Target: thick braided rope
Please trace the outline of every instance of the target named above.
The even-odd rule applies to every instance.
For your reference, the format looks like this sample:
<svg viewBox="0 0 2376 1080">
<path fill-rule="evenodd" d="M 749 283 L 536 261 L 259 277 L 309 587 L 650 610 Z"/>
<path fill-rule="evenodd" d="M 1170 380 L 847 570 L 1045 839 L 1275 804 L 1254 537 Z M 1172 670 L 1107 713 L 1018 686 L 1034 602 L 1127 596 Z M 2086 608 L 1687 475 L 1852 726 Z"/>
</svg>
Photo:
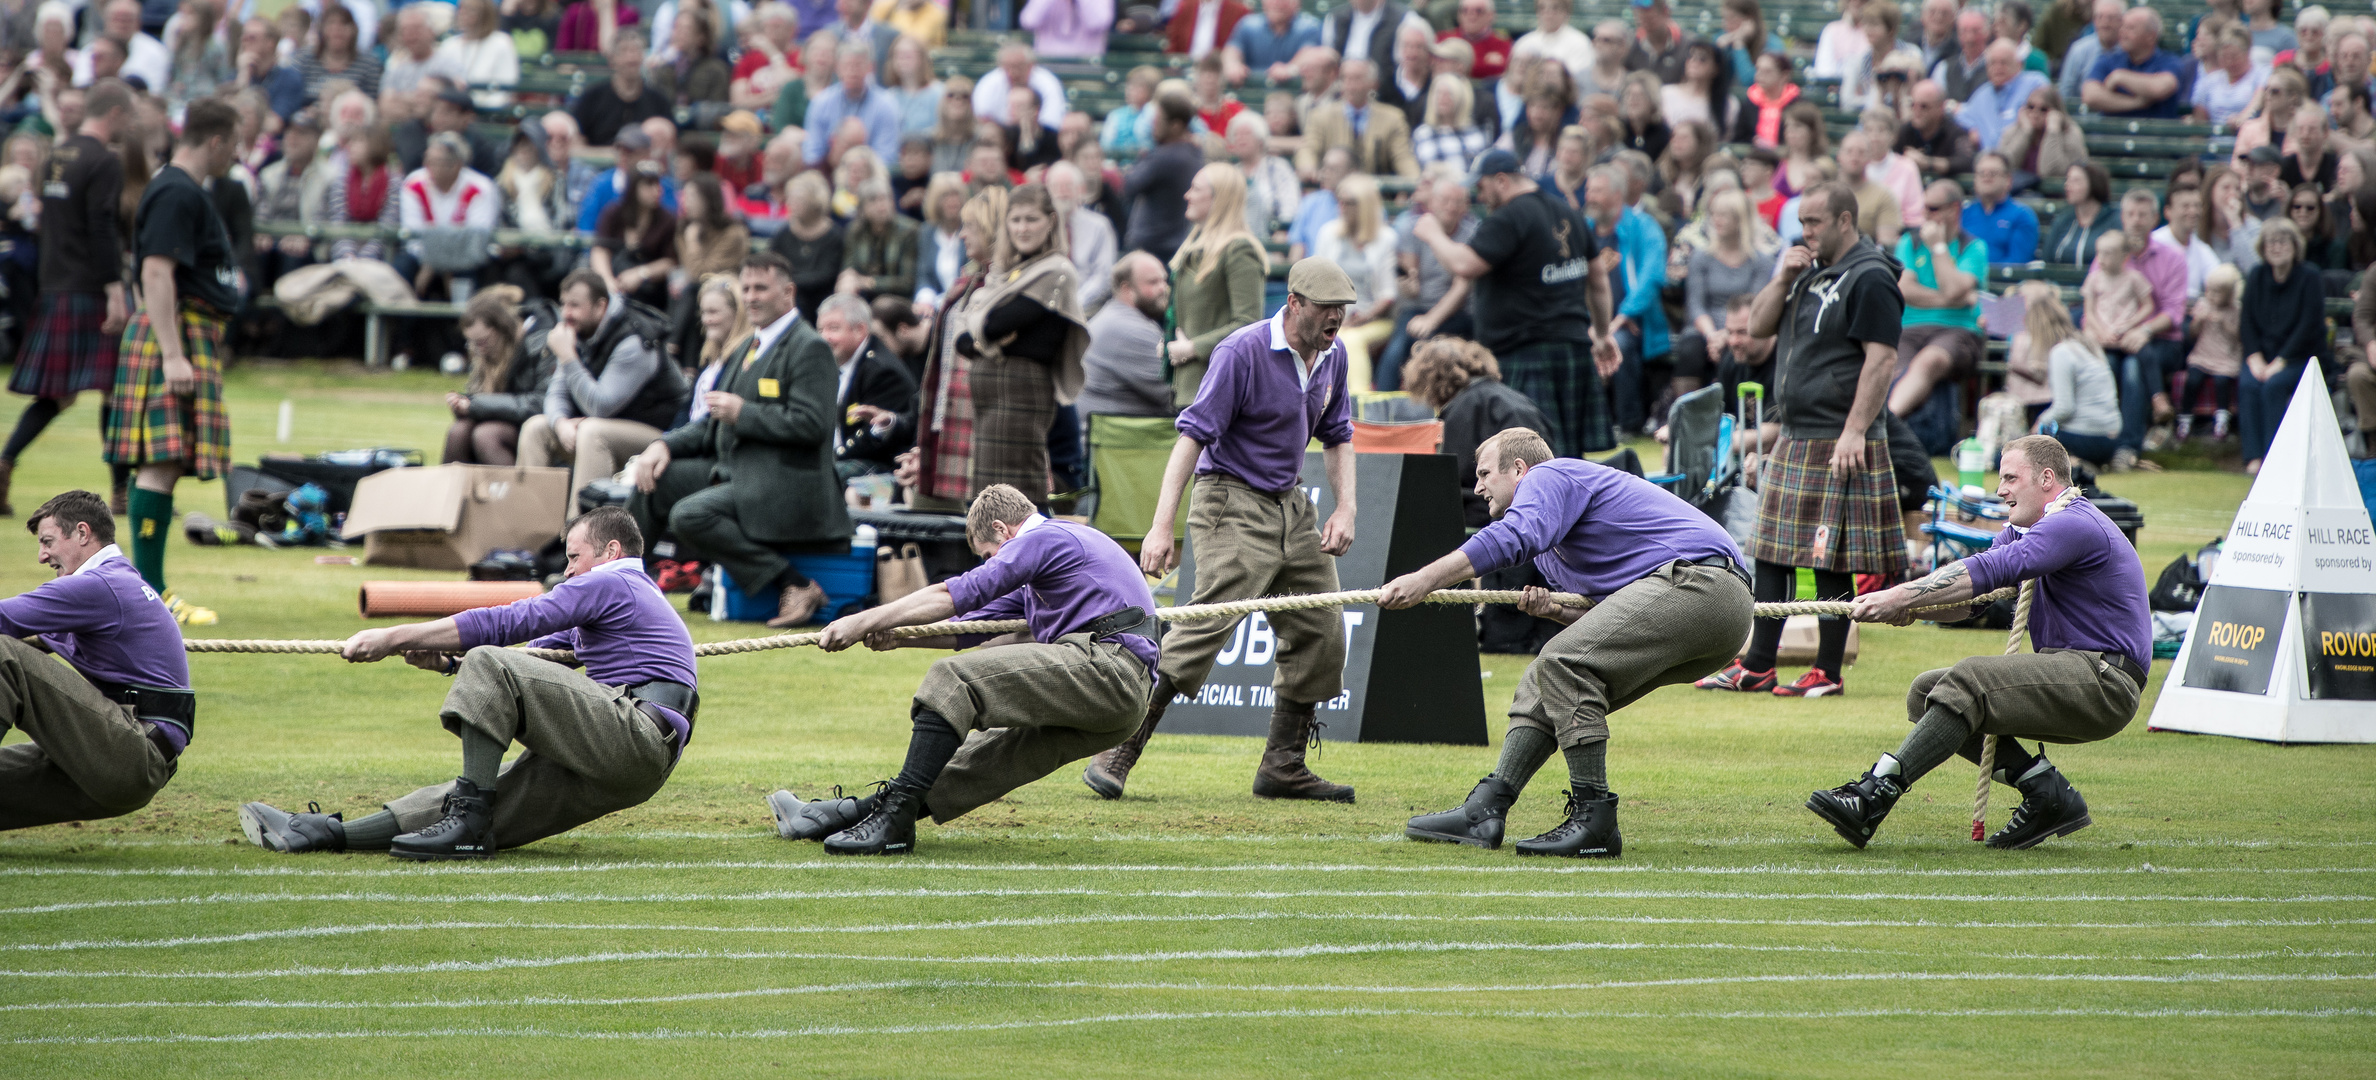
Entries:
<svg viewBox="0 0 2376 1080">
<path fill-rule="evenodd" d="M 1189 622 L 1236 618 L 1257 612 L 1312 609 L 1376 602 L 1380 590 L 1354 590 L 1325 593 L 1267 597 L 1157 609 L 1154 617 L 1163 622 Z M 192 653 L 296 654 L 337 654 L 344 648 L 343 639 L 185 639 L 185 649 Z M 731 655 L 816 645 L 823 635 L 812 631 L 708 643 L 695 646 L 695 656 Z M 952 621 L 896 628 L 889 632 L 896 637 L 932 637 L 965 634 L 1000 634 L 1027 630 L 1027 624 L 1020 620 L 999 621 Z M 1443 604 L 1518 604 L 1524 593 L 1514 590 L 1445 589 L 1429 594 L 1423 602 Z M 1761 617 L 1852 614 L 1853 604 L 1828 600 L 1757 604 L 1754 613 Z M 2003 590 L 1957 604 L 1913 609 L 1923 613 L 2011 597 L 2012 590 Z M 575 658 L 569 650 L 522 649 L 531 656 L 563 663 Z M 1552 593 L 1551 601 L 1568 606 L 1588 609 L 1593 601 L 1578 594 Z"/>
<path fill-rule="evenodd" d="M 1972 838 L 1975 842 L 1984 839 L 1986 814 L 1991 795 L 1997 737 L 1992 734 L 1983 736 L 1974 804 Z M 2004 653 L 2009 656 L 2019 653 L 2028 628 L 2035 592 L 2035 579 L 2023 581 L 2019 587 L 2017 604 Z M 2079 496 L 2079 488 L 2069 487 L 2046 507 L 2041 516 L 2067 508 Z"/>
</svg>

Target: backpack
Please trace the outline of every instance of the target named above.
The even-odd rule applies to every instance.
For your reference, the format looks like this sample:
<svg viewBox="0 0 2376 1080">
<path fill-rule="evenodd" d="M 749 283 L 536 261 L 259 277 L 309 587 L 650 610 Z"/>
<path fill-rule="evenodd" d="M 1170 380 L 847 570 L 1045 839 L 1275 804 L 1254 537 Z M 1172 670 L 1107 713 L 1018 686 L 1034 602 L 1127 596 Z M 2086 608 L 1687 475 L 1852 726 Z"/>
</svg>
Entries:
<svg viewBox="0 0 2376 1080">
<path fill-rule="evenodd" d="M 2205 568 L 2196 555 L 2215 555 L 2218 545 L 2216 541 L 2195 555 L 2181 554 L 2163 569 L 2149 593 L 2150 610 L 2161 612 L 2191 612 L 2196 610 L 2207 583 Z"/>
</svg>

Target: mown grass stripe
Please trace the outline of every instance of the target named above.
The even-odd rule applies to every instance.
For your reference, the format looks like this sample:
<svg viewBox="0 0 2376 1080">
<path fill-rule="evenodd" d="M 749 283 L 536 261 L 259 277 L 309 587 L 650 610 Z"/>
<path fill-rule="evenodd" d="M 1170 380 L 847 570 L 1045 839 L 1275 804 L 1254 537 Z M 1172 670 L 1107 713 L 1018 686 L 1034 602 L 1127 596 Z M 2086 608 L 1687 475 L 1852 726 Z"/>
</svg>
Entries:
<svg viewBox="0 0 2376 1080">
<path fill-rule="evenodd" d="M 177 1034 L 101 1036 L 32 1036 L 8 1040 L 9 1045 L 227 1044 L 374 1039 L 427 1040 L 498 1038 L 540 1038 L 594 1041 L 774 1040 L 817 1037 L 973 1033 L 1131 1023 L 1173 1023 L 1278 1019 L 1351 1019 L 1441 1015 L 1434 1010 L 1356 1008 L 1114 1013 L 1079 1017 L 989 1022 L 868 1026 L 841 1025 L 778 1029 L 724 1030 L 568 1031 L 534 1027 L 461 1027 L 414 1030 L 363 1029 L 325 1032 L 262 1032 L 228 1035 Z M 2158 1009 L 2072 1008 L 2038 1009 L 1880 1009 L 1817 1011 L 1590 1011 L 1481 1009 L 1463 1008 L 1463 1018 L 1523 1020 L 1766 1021 L 1814 1021 L 1848 1019 L 1974 1019 L 2105 1018 L 2134 1019 L 2355 1019 L 2376 1016 L 2376 1008 L 2283 1009 L 2170 1008 Z"/>
<path fill-rule="evenodd" d="M 549 865 L 492 865 L 438 864 L 368 868 L 255 867 L 196 868 L 0 867 L 0 877 L 193 878 L 429 878 L 715 870 L 738 871 L 891 871 L 1021 873 L 1133 873 L 1514 874 L 1536 876 L 1660 875 L 1961 878 L 2015 878 L 2167 874 L 2266 875 L 2376 875 L 2376 866 L 2282 867 L 2176 867 L 2148 864 L 2120 867 L 1947 868 L 1752 865 L 1739 867 L 1593 863 L 1541 866 L 1384 865 L 1268 863 L 1197 865 L 1112 864 L 997 864 L 937 863 L 904 859 L 871 861 L 840 859 L 829 861 L 627 861 Z"/>
</svg>

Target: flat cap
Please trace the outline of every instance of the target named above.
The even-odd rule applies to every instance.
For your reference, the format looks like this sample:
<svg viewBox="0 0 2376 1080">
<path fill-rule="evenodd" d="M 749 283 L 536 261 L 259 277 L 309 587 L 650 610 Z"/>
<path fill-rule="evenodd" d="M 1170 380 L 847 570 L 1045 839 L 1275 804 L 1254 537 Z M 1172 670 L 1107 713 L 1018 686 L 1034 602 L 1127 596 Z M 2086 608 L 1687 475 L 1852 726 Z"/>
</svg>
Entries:
<svg viewBox="0 0 2376 1080">
<path fill-rule="evenodd" d="M 1335 262 L 1319 257 L 1308 257 L 1292 265 L 1288 277 L 1288 289 L 1291 294 L 1302 296 L 1311 303 L 1326 305 L 1347 305 L 1357 301 L 1357 293 L 1348 275 Z"/>
<path fill-rule="evenodd" d="M 2275 146 L 2264 144 L 2254 148 L 2246 154 L 2246 161 L 2250 164 L 2280 164 L 2283 159 L 2281 154 Z"/>
</svg>

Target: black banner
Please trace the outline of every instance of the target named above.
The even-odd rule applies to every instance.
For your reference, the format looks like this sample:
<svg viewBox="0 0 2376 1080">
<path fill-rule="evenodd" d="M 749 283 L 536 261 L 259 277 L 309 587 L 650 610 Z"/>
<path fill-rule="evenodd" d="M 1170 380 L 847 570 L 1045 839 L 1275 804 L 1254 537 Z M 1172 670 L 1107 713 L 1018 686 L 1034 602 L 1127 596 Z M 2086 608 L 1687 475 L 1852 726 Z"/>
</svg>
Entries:
<svg viewBox="0 0 2376 1080">
<path fill-rule="evenodd" d="M 2311 699 L 2376 700 L 2376 594 L 2302 593 L 2302 603 L 2308 695 Z"/>
<path fill-rule="evenodd" d="M 2272 675 L 2290 592 L 2213 585 L 2206 589 L 2191 631 L 2191 652 L 2182 685 L 2265 696 Z"/>
</svg>

